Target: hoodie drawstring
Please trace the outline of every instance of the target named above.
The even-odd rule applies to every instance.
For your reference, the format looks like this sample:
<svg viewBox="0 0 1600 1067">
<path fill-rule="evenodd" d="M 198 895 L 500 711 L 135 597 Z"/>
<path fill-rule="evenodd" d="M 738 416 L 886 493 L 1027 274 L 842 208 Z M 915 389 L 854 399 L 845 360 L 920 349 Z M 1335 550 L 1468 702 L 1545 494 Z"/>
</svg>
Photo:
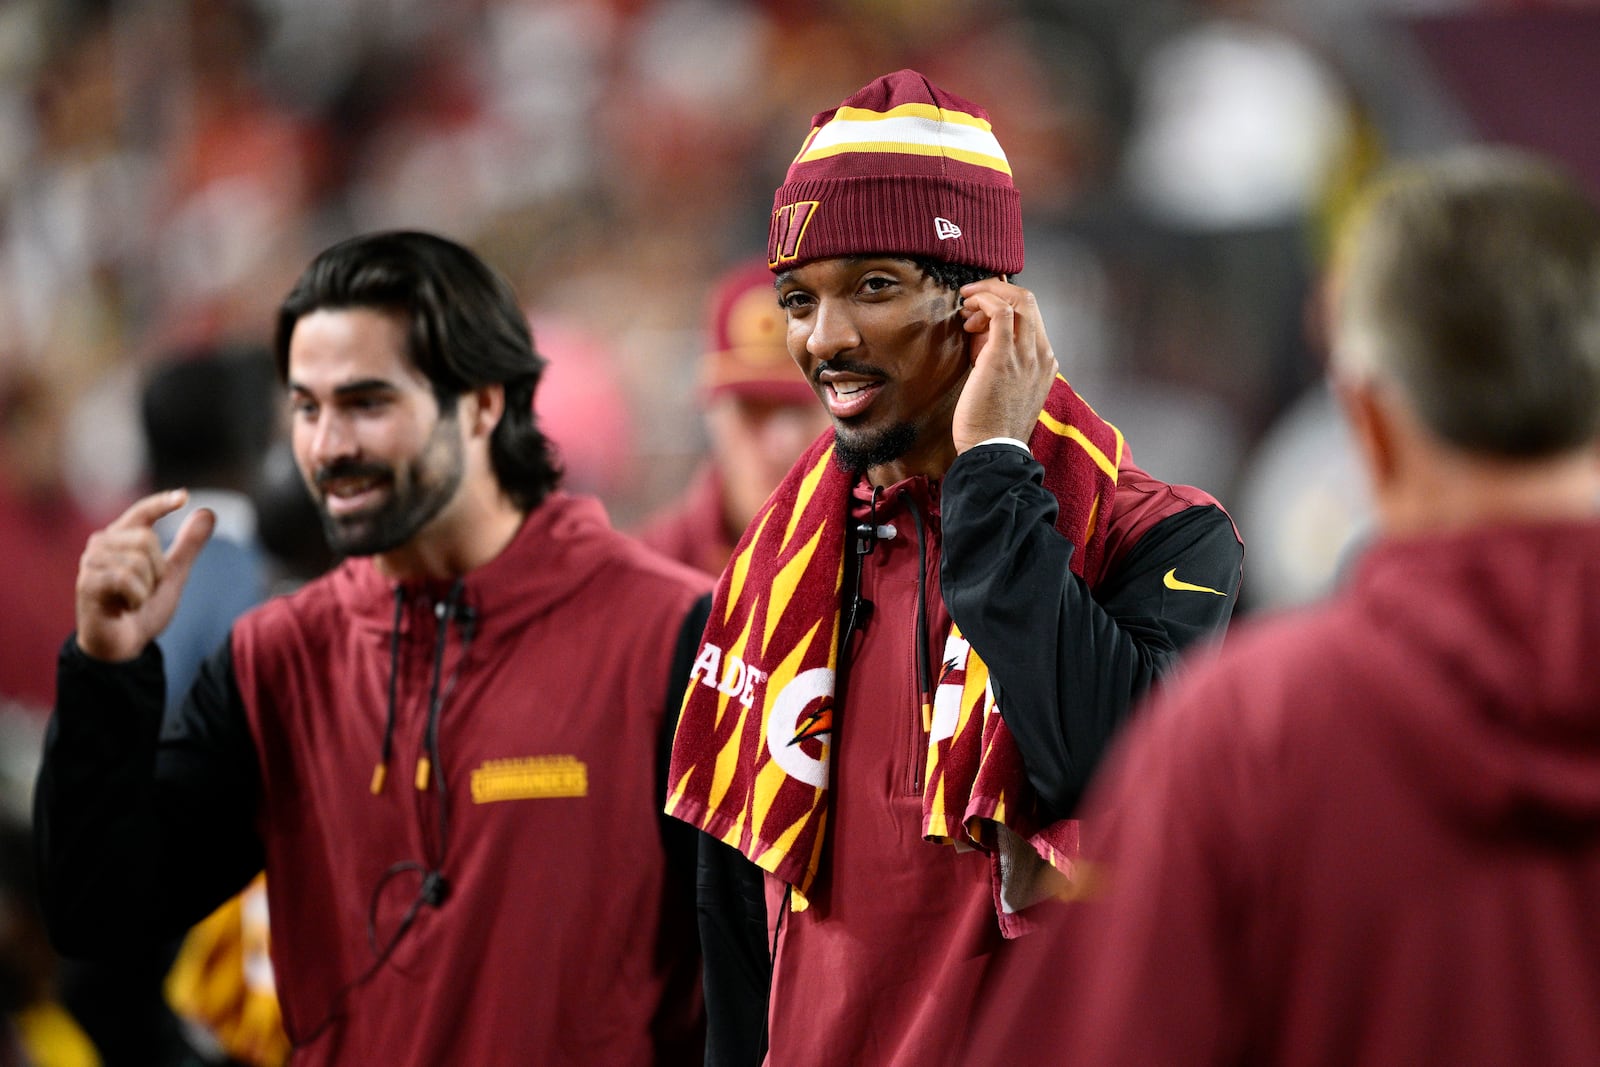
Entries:
<svg viewBox="0 0 1600 1067">
<path fill-rule="evenodd" d="M 464 581 L 457 579 L 444 602 L 435 605 L 435 616 L 438 621 L 430 692 L 425 754 L 419 758 L 415 782 L 418 791 L 427 789 L 430 779 L 438 784 L 438 859 L 432 862 L 402 861 L 391 865 L 379 878 L 370 895 L 367 922 L 367 940 L 374 957 L 365 969 L 336 990 L 327 1013 L 297 1044 L 302 1047 L 316 1040 L 346 1013 L 346 1000 L 353 991 L 365 985 L 385 965 L 425 906 L 439 908 L 451 891 L 442 871 L 447 845 L 448 799 L 439 751 L 439 723 L 443 704 L 455 686 L 456 672 L 443 679 L 443 663 L 450 625 L 453 621 L 461 630 L 461 652 L 456 667 L 463 663 L 476 631 L 477 613 L 462 601 Z M 401 630 L 404 615 L 405 589 L 397 583 L 390 643 L 390 673 L 382 755 L 373 775 L 371 792 L 378 795 L 384 787 L 397 717 Z M 386 941 L 380 945 L 377 924 L 380 903 L 384 890 L 394 878 L 412 871 L 422 876 L 421 884 Z"/>
<path fill-rule="evenodd" d="M 400 634 L 404 607 L 404 587 L 397 583 L 394 590 L 394 610 L 390 639 L 390 666 L 385 727 L 380 759 L 374 771 L 369 790 L 374 795 L 381 793 L 386 781 L 387 768 L 391 757 L 396 719 L 397 687 L 399 668 Z"/>
<path fill-rule="evenodd" d="M 463 603 L 464 581 L 457 578 L 444 601 L 435 606 L 435 614 L 438 621 L 429 696 L 429 708 L 425 739 L 425 752 L 419 757 L 414 784 L 418 791 L 426 791 L 431 777 L 438 787 L 438 865 L 442 865 L 447 846 L 448 824 L 448 791 L 439 750 L 439 728 L 443 704 L 455 685 L 456 671 L 446 680 L 443 676 L 443 663 L 447 645 L 449 624 L 454 621 L 461 629 L 461 650 L 458 664 L 463 661 L 474 637 L 476 614 L 470 606 Z"/>
</svg>

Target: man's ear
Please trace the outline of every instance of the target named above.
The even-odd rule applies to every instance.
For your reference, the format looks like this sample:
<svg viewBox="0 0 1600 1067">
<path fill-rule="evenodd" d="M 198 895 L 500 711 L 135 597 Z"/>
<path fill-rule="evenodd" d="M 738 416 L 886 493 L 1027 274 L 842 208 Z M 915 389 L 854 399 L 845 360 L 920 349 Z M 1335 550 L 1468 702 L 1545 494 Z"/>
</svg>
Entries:
<svg viewBox="0 0 1600 1067">
<path fill-rule="evenodd" d="M 487 437 L 493 432 L 504 412 L 505 402 L 505 391 L 502 384 L 495 383 L 477 388 L 467 393 L 465 399 L 467 406 L 467 424 L 471 435 Z"/>
<path fill-rule="evenodd" d="M 1348 425 L 1354 445 L 1370 484 L 1376 494 L 1393 480 L 1399 468 L 1397 445 L 1399 430 L 1382 384 L 1370 376 L 1335 375 L 1331 381 L 1332 389 Z"/>
</svg>

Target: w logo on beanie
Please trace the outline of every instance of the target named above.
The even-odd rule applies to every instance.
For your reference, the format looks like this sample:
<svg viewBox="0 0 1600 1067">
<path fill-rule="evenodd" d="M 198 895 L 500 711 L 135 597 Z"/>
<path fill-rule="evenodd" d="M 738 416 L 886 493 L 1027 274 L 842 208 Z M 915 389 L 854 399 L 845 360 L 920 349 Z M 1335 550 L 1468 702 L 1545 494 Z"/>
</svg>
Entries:
<svg viewBox="0 0 1600 1067">
<path fill-rule="evenodd" d="M 819 205 L 816 200 L 785 204 L 775 209 L 769 231 L 768 265 L 772 268 L 798 260 L 800 244 L 815 211 Z"/>
</svg>

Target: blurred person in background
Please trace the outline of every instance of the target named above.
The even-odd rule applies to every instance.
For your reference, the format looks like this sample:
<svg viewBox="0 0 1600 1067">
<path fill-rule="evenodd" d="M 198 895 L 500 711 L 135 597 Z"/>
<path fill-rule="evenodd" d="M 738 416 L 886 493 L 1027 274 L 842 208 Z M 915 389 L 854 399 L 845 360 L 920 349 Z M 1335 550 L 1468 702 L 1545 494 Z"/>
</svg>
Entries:
<svg viewBox="0 0 1600 1067">
<path fill-rule="evenodd" d="M 1592 1064 L 1600 1061 L 1600 918 L 1600 675 L 1592 665 L 1600 633 L 1600 277 L 1600 206 L 1570 178 L 1536 156 L 1480 146 L 1396 167 L 1353 213 L 1331 266 L 1331 377 L 1371 492 L 1377 530 L 1341 589 L 1317 606 L 1247 624 L 1218 658 L 1177 683 L 1136 720 L 1087 802 L 1085 855 L 1097 871 L 1063 1000 L 1087 1020 L 1072 1048 L 1075 1064 Z"/>
<path fill-rule="evenodd" d="M 268 448 L 250 493 L 257 517 L 257 536 L 274 562 L 272 588 L 274 592 L 291 592 L 324 573 L 339 561 L 324 536 L 319 510 L 298 470 L 291 442 L 281 433 Z"/>
<path fill-rule="evenodd" d="M 78 633 L 61 650 L 57 705 L 38 781 L 35 827 L 50 932 L 63 952 L 94 954 L 177 934 L 265 870 L 284 1025 L 303 1063 L 470 1064 L 688 1062 L 700 1057 L 703 1027 L 692 910 L 693 839 L 660 815 L 664 745 L 705 613 L 707 579 L 611 530 L 598 502 L 561 492 L 558 463 L 532 412 L 543 365 L 511 287 L 463 246 L 428 234 L 394 231 L 342 241 L 314 259 L 281 306 L 274 353 L 290 390 L 294 451 L 341 566 L 243 616 L 163 727 L 160 634 L 215 520 L 196 510 L 164 551 L 151 527 L 184 503 L 181 491 L 146 496 L 89 541 L 80 572 Z"/>
<path fill-rule="evenodd" d="M 220 350 L 202 349 L 177 354 L 157 364 L 146 377 L 141 397 L 140 414 L 152 491 L 188 489 L 187 504 L 158 522 L 155 529 L 164 546 L 170 546 L 184 519 L 203 506 L 216 518 L 212 533 L 195 560 L 175 614 L 157 640 L 162 653 L 169 711 L 177 709 L 202 664 L 225 639 L 235 619 L 267 597 L 274 565 L 257 535 L 257 517 L 252 491 L 275 432 L 276 414 L 264 400 L 275 395 L 276 383 L 271 353 L 264 348 L 242 346 Z"/>
<path fill-rule="evenodd" d="M 1033 1060 L 1090 1024 L 1057 1000 L 1060 969 L 1072 950 L 1059 936 L 1076 866 L 1076 801 L 1105 744 L 1145 687 L 1226 626 L 1239 585 L 1243 549 L 1225 511 L 1204 491 L 1158 482 L 1135 465 L 1123 439 L 1062 379 L 1033 294 L 1009 281 L 1024 265 L 1020 195 L 986 112 L 908 69 L 875 79 L 836 108 L 818 114 L 774 199 L 767 259 L 785 315 L 787 347 L 834 424 L 796 463 L 744 534 L 721 578 L 674 742 L 668 810 L 705 831 L 700 888 L 711 1055 L 719 1063 L 770 1063 L 1009 1064 Z"/>
<path fill-rule="evenodd" d="M 55 652 L 60 643 L 46 635 L 62 626 L 71 627 L 71 599 L 62 586 L 75 572 L 82 544 L 95 524 L 71 494 L 62 476 L 64 400 L 56 383 L 46 372 L 23 369 L 0 375 L 0 555 L 16 564 L 0 591 L 0 648 L 0 704 L 41 720 L 48 713 Z"/>
<path fill-rule="evenodd" d="M 664 554 L 719 576 L 739 537 L 800 454 L 829 426 L 829 419 L 787 352 L 783 311 L 779 308 L 771 272 L 762 261 L 735 267 L 718 278 L 711 292 L 707 347 L 701 359 L 700 392 L 710 452 L 678 500 L 649 518 L 638 534 L 641 540 Z"/>
</svg>

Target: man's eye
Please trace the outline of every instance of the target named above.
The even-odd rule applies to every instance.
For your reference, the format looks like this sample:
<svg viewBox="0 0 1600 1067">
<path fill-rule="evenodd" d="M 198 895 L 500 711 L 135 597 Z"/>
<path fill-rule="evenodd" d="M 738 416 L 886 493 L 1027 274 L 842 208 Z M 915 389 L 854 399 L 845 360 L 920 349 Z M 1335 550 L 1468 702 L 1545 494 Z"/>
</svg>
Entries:
<svg viewBox="0 0 1600 1067">
<path fill-rule="evenodd" d="M 808 294 L 797 292 L 781 296 L 779 302 L 781 307 L 788 311 L 801 310 L 810 305 L 810 298 Z"/>
</svg>

